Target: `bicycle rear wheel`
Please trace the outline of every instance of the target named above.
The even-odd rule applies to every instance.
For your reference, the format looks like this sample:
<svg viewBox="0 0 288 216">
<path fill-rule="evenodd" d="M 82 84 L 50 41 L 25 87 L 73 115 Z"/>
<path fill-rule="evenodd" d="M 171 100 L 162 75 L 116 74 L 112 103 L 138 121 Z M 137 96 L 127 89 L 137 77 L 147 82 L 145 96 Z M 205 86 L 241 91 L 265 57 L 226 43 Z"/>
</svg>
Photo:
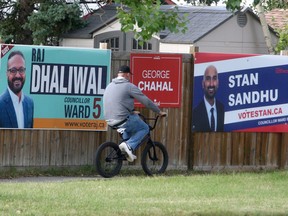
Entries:
<svg viewBox="0 0 288 216">
<path fill-rule="evenodd" d="M 95 161 L 96 169 L 99 174 L 103 177 L 108 178 L 110 178 L 116 175 L 120 172 L 122 165 L 123 160 L 123 156 L 117 144 L 112 142 L 105 142 L 99 146 L 96 152 Z"/>
<path fill-rule="evenodd" d="M 168 153 L 165 147 L 162 143 L 158 142 L 153 142 L 153 144 L 147 144 L 144 149 L 142 153 L 141 160 L 141 164 L 144 171 L 147 175 L 151 175 L 164 173 L 168 165 Z"/>
</svg>

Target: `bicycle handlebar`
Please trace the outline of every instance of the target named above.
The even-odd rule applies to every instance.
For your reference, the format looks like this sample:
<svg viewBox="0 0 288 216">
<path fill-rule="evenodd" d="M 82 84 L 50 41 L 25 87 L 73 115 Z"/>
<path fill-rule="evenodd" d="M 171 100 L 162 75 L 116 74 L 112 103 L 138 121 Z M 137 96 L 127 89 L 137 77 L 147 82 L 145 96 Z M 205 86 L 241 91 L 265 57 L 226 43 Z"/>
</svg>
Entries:
<svg viewBox="0 0 288 216">
<path fill-rule="evenodd" d="M 149 127 L 150 131 L 154 130 L 156 126 L 157 122 L 160 116 L 161 117 L 165 117 L 168 115 L 162 115 L 164 116 L 157 115 L 156 117 L 150 118 L 146 117 L 143 115 L 139 113 L 140 114 L 138 114 Z M 153 126 L 148 123 L 147 120 L 150 121 L 148 120 L 153 120 L 154 122 Z"/>
</svg>

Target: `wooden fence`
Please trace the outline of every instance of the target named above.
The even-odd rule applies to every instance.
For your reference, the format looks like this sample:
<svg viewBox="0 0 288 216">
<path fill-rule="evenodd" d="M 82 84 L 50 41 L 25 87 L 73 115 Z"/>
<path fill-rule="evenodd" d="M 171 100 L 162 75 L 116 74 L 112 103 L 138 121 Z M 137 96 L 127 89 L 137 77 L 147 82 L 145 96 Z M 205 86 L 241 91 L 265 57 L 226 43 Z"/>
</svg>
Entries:
<svg viewBox="0 0 288 216">
<path fill-rule="evenodd" d="M 192 55 L 183 54 L 182 99 L 182 104 L 181 108 L 165 108 L 164 111 L 168 112 L 168 117 L 161 120 L 157 128 L 152 135 L 154 139 L 160 141 L 166 145 L 169 156 L 169 167 L 174 169 L 183 168 L 202 170 L 225 169 L 233 169 L 286 168 L 288 162 L 287 158 L 288 154 L 288 135 L 279 133 L 191 133 L 192 105 L 193 73 L 194 64 Z M 93 165 L 95 152 L 98 146 L 103 142 L 109 140 L 118 141 L 118 134 L 110 129 L 106 132 L 81 131 L 67 130 L 22 130 L 2 129 L 0 132 L 0 168 L 13 167 L 69 167 L 76 166 Z M 115 52 L 112 56 L 112 77 L 116 76 L 118 67 L 123 64 L 129 64 L 130 58 L 130 53 Z M 155 115 L 143 108 L 140 111 L 147 115 Z M 139 165 L 141 160 L 137 160 L 133 165 Z M 140 157 L 140 152 L 138 151 L 136 156 Z"/>
<path fill-rule="evenodd" d="M 280 168 L 282 169 L 287 168 L 288 148 L 288 138 L 287 134 L 281 133 L 236 133 L 197 133 L 193 134 L 194 145 L 192 145 L 189 151 L 189 167 L 200 170 L 207 170 L 232 169 L 236 170 L 257 169 L 275 169 Z"/>
</svg>

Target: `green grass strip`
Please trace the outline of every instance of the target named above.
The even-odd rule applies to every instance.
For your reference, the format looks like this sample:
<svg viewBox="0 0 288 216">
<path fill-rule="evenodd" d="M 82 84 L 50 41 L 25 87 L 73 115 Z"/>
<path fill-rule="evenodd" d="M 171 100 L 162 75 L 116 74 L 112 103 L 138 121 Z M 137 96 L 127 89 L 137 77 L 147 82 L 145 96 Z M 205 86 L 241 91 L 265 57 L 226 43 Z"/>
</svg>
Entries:
<svg viewBox="0 0 288 216">
<path fill-rule="evenodd" d="M 152 177 L 148 177 L 144 175 L 123 175 L 110 179 L 104 179 L 97 176 L 86 179 L 44 182 L 0 182 L 0 215 L 77 215 L 81 216 L 90 215 L 150 215 L 164 216 L 171 215 L 217 215 L 221 216 L 230 215 L 288 215 L 288 171 L 271 171 L 269 172 L 247 173 L 215 173 L 211 174 L 195 173 L 191 173 L 183 175 L 177 173 L 164 176 Z"/>
</svg>

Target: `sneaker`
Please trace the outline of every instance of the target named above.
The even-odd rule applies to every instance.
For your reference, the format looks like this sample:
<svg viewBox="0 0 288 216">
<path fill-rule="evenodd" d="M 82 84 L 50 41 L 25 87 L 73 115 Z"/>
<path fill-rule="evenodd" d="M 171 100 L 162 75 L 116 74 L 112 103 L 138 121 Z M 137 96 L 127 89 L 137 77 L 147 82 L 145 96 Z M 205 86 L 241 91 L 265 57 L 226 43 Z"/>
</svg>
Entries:
<svg viewBox="0 0 288 216">
<path fill-rule="evenodd" d="M 132 153 L 131 147 L 124 142 L 122 142 L 119 146 L 119 147 L 122 152 L 126 152 L 127 154 L 127 159 L 129 162 L 133 162 L 137 157 Z"/>
</svg>

